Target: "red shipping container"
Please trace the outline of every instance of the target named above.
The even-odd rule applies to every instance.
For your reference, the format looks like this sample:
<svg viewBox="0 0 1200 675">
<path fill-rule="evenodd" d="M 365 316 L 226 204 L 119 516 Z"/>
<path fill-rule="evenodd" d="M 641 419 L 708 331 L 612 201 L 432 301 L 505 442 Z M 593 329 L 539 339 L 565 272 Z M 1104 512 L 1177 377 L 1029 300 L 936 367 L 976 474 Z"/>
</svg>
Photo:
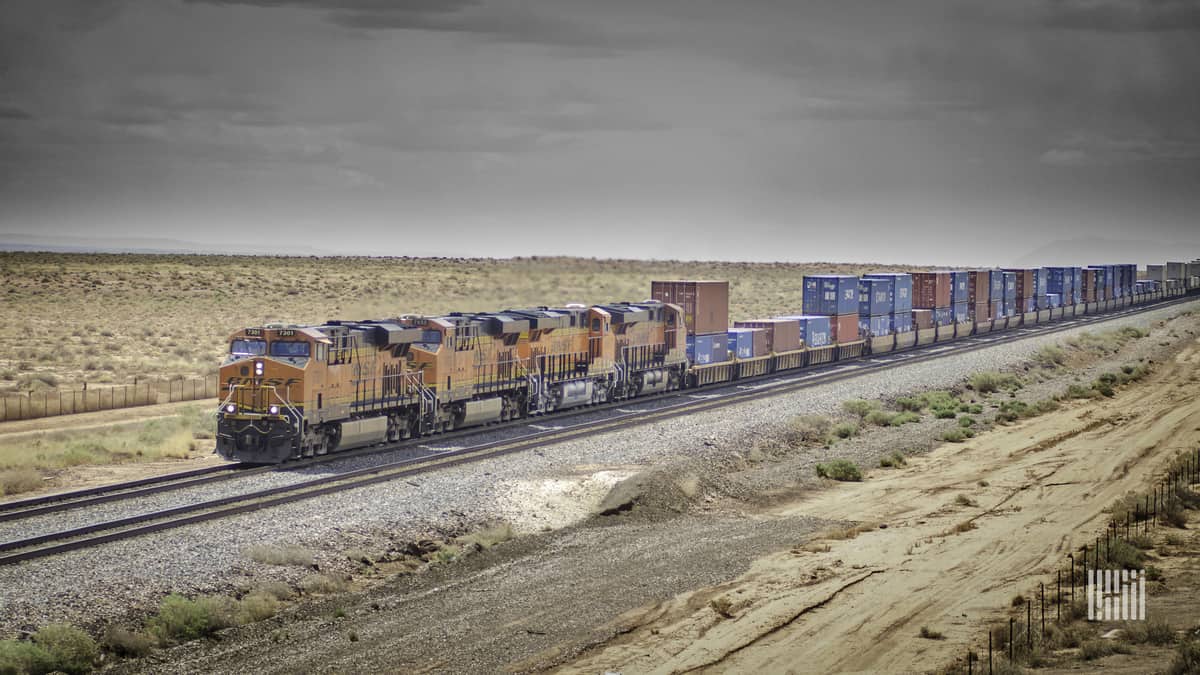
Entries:
<svg viewBox="0 0 1200 675">
<path fill-rule="evenodd" d="M 727 281 L 651 281 L 651 299 L 682 306 L 685 324 L 689 334 L 707 334 L 725 332 L 729 326 L 729 290 Z"/>
<path fill-rule="evenodd" d="M 932 328 L 934 327 L 932 310 L 928 309 L 915 309 L 912 311 L 913 317 L 913 324 L 916 329 L 920 330 Z"/>
<path fill-rule="evenodd" d="M 859 314 L 845 314 L 830 317 L 831 333 L 831 338 L 834 343 L 847 343 L 856 341 L 860 339 L 859 328 Z"/>
<path fill-rule="evenodd" d="M 970 271 L 968 275 L 968 302 L 975 304 L 987 304 L 990 300 L 990 290 L 991 272 L 986 270 L 981 271 Z"/>
<path fill-rule="evenodd" d="M 1028 269 L 1015 268 L 1004 270 L 1016 273 L 1016 294 L 1018 300 L 1028 299 L 1034 297 L 1035 285 L 1034 279 L 1035 269 Z M 1024 303 L 1018 303 L 1019 305 Z"/>
<path fill-rule="evenodd" d="M 913 288 L 913 308 L 945 308 L 951 306 L 952 294 L 952 278 L 950 272 L 913 272 L 912 276 Z"/>
<path fill-rule="evenodd" d="M 991 313 L 990 304 L 987 302 L 980 302 L 972 305 L 972 320 L 977 323 L 984 322 L 989 320 L 994 317 Z"/>
<path fill-rule="evenodd" d="M 766 329 L 758 329 L 754 331 L 753 346 L 753 350 L 754 357 L 759 357 L 769 355 L 771 351 L 768 342 L 768 337 Z"/>
<path fill-rule="evenodd" d="M 800 348 L 800 325 L 798 321 L 789 319 L 767 319 L 763 320 L 742 321 L 735 322 L 734 326 L 740 328 L 761 328 L 764 335 L 765 347 L 765 353 L 794 351 Z M 758 339 L 756 335 L 756 357 L 757 353 Z"/>
<path fill-rule="evenodd" d="M 1083 292 L 1082 294 L 1084 302 L 1089 303 L 1097 302 L 1096 294 L 1097 276 L 1096 270 L 1082 269 L 1083 281 Z"/>
</svg>

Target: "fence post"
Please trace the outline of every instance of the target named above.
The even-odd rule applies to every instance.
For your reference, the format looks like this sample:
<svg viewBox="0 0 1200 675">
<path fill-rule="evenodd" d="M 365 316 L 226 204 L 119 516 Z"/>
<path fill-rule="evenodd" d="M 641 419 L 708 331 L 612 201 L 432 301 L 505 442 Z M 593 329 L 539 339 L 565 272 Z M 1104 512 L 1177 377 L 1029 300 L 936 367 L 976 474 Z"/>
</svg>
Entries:
<svg viewBox="0 0 1200 675">
<path fill-rule="evenodd" d="M 1061 585 L 1061 568 L 1057 570 L 1057 583 L 1056 606 L 1056 621 L 1061 623 L 1061 606 L 1062 602 Z"/>
<path fill-rule="evenodd" d="M 1010 663 L 1014 662 L 1015 648 L 1015 618 L 1010 617 L 1009 636 L 1009 661 Z"/>
<path fill-rule="evenodd" d="M 1044 583 L 1040 583 L 1040 599 L 1041 621 L 1041 632 L 1044 640 L 1046 632 L 1045 627 L 1045 606 L 1044 587 Z"/>
<path fill-rule="evenodd" d="M 1027 649 L 1032 653 L 1032 626 L 1031 622 L 1032 618 L 1032 603 L 1030 602 L 1026 604 L 1027 608 Z"/>
<path fill-rule="evenodd" d="M 993 632 L 989 627 L 988 634 L 989 641 L 988 646 L 988 667 L 989 675 L 992 675 L 993 671 Z"/>
</svg>

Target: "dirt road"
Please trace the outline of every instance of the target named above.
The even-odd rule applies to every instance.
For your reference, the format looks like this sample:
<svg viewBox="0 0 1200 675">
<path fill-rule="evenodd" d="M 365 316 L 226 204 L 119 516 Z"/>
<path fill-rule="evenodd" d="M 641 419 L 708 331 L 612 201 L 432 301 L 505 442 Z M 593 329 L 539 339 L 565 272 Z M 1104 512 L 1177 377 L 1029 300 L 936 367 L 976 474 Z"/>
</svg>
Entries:
<svg viewBox="0 0 1200 675">
<path fill-rule="evenodd" d="M 560 670 L 567 672 L 681 673 L 688 672 L 922 672 L 939 667 L 987 634 L 985 627 L 1018 592 L 1028 594 L 1043 575 L 1052 575 L 1070 549 L 1094 540 L 1107 520 L 1102 510 L 1127 491 L 1140 487 L 1172 454 L 1200 444 L 1200 345 L 1192 343 L 1170 363 L 1159 364 L 1154 375 L 1112 399 L 1073 403 L 1059 411 L 957 445 L 947 444 L 900 470 L 882 472 L 861 484 L 842 484 L 763 514 L 766 519 L 807 515 L 883 524 L 854 538 L 827 540 L 829 551 L 812 546 L 759 558 L 747 573 L 729 583 L 675 596 L 666 602 L 627 613 L 616 621 L 616 636 Z M 917 636 L 922 626 L 945 633 L 945 640 L 924 640 Z"/>
</svg>

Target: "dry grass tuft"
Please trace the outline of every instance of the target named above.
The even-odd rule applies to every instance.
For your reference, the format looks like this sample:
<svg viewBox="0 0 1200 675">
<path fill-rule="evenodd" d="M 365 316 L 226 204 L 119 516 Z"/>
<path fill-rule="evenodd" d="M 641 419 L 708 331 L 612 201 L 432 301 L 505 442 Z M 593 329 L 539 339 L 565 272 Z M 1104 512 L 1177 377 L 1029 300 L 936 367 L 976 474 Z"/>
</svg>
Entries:
<svg viewBox="0 0 1200 675">
<path fill-rule="evenodd" d="M 294 545 L 275 546 L 271 545 L 257 545 L 249 547 L 243 551 L 243 555 L 253 561 L 269 565 L 284 566 L 311 566 L 314 562 L 314 555 L 313 551 Z"/>
<path fill-rule="evenodd" d="M 28 468 L 0 470 L 0 496 L 14 495 L 37 490 L 44 486 L 45 481 L 38 471 Z"/>
</svg>

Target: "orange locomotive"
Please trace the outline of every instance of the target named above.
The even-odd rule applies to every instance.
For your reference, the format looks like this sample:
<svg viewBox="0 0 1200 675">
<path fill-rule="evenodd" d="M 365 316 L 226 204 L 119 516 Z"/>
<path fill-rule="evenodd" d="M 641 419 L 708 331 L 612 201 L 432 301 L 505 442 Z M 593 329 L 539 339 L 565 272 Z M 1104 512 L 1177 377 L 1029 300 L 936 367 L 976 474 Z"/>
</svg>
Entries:
<svg viewBox="0 0 1200 675">
<path fill-rule="evenodd" d="M 336 322 L 307 327 L 271 325 L 239 331 L 230 338 L 230 354 L 219 372 L 226 394 L 218 412 L 217 451 L 226 458 L 249 462 L 272 463 L 415 436 L 681 388 L 688 367 L 682 310 L 675 305 L 649 301 L 585 307 L 543 308 L 476 314 L 457 313 L 439 317 L 406 317 L 386 321 Z"/>
</svg>

